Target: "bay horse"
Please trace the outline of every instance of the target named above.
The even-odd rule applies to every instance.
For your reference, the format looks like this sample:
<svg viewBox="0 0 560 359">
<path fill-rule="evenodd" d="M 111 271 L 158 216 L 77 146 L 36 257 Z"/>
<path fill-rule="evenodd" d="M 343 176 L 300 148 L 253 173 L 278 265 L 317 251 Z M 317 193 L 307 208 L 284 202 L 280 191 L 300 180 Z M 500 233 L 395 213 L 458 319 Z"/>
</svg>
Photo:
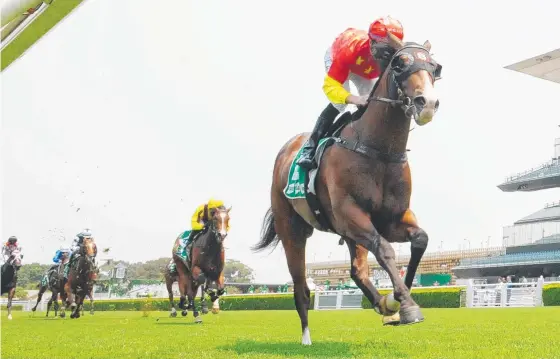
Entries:
<svg viewBox="0 0 560 359">
<path fill-rule="evenodd" d="M 66 300 L 63 304 L 60 315 L 61 317 L 65 317 L 65 311 L 68 305 L 71 309 L 71 319 L 79 318 L 84 299 L 88 294 L 92 302 L 92 311 L 93 309 L 93 303 L 92 290 L 97 278 L 97 271 L 94 263 L 97 252 L 97 248 L 93 238 L 88 237 L 84 239 L 79 249 L 79 255 L 70 266 L 66 282 L 64 286 L 64 290 L 67 296 Z"/>
<path fill-rule="evenodd" d="M 20 269 L 22 265 L 22 258 L 21 253 L 19 249 L 14 249 L 6 261 L 1 268 L 1 272 L 0 295 L 8 293 L 7 311 L 8 315 L 8 320 L 12 320 L 12 316 L 11 312 L 12 302 L 13 297 L 14 297 L 17 284 L 17 274 Z"/>
<path fill-rule="evenodd" d="M 395 53 L 371 92 L 367 105 L 352 115 L 347 112 L 342 115 L 322 150 L 318 148 L 316 155 L 318 169 L 304 174 L 310 180 L 303 191 L 303 198 L 289 199 L 284 193 L 288 186 L 291 164 L 308 136 L 305 132 L 295 136 L 283 146 L 276 157 L 271 188 L 271 205 L 264 218 L 260 241 L 253 248 L 254 252 L 282 242 L 293 283 L 295 304 L 301 323 L 303 345 L 312 345 L 308 321 L 308 310 L 310 303 L 310 291 L 306 282 L 305 255 L 306 242 L 315 229 L 340 235 L 340 244 L 346 242 L 351 258 L 351 277 L 370 302 L 377 313 L 386 317 L 395 316 L 400 324 L 418 323 L 424 320 L 420 309 L 411 296 L 410 289 L 418 266 L 428 244 L 428 234 L 420 228 L 410 207 L 411 175 L 406 155 L 408 138 L 412 118 L 421 127 L 432 120 L 439 106 L 434 87 L 435 81 L 440 78 L 441 66 L 431 58 L 429 40 L 422 45 L 414 43 L 404 43 L 390 34 L 389 44 Z M 374 254 L 377 261 L 388 274 L 393 284 L 393 293 L 382 297 L 370 280 L 367 259 L 368 251 Z M 411 255 L 405 280 L 400 278 L 395 259 L 395 253 L 390 243 L 411 241 Z M 341 121 L 343 116 L 350 117 L 349 121 Z"/>
<path fill-rule="evenodd" d="M 194 318 L 196 323 L 201 323 L 202 320 L 194 302 L 194 298 L 200 286 L 206 283 L 203 288 L 205 292 L 209 295 L 212 302 L 215 302 L 220 296 L 224 294 L 224 276 L 223 274 L 225 253 L 223 243 L 228 234 L 227 230 L 229 223 L 231 206 L 229 209 L 219 208 L 211 210 L 209 219 L 204 228 L 188 246 L 192 249 L 186 248 L 189 253 L 187 262 L 175 253 L 181 244 L 181 235 L 176 239 L 172 252 L 172 259 L 176 265 L 178 276 L 178 281 L 180 293 L 180 298 L 179 307 L 182 311 L 182 315 L 186 317 L 188 309 L 192 309 Z M 216 282 L 217 290 L 210 290 L 208 283 Z"/>
<path fill-rule="evenodd" d="M 46 318 L 48 317 L 51 306 L 54 303 L 55 318 L 58 314 L 59 307 L 58 300 L 59 293 L 63 302 L 66 301 L 67 296 L 64 290 L 65 279 L 64 276 L 64 266 L 68 259 L 67 257 L 59 265 L 55 265 L 50 268 L 46 275 L 46 278 L 42 279 L 38 286 L 40 288 L 35 306 L 31 309 L 34 313 L 38 305 L 41 301 L 44 293 L 48 290 L 50 290 L 52 294 L 47 304 Z"/>
<path fill-rule="evenodd" d="M 172 258 L 170 263 L 165 266 L 164 273 L 164 277 L 169 298 L 170 306 L 170 317 L 177 317 L 177 312 L 174 304 L 174 300 L 172 287 L 173 283 L 178 282 L 178 272 L 175 270 L 171 271 L 171 264 L 175 265 Z M 209 280 L 207 279 L 205 284 L 201 286 L 201 310 L 202 314 L 208 314 L 208 307 L 206 302 L 205 293 L 206 290 L 209 286 Z M 186 316 L 187 315 L 187 311 L 183 310 L 181 315 Z"/>
</svg>

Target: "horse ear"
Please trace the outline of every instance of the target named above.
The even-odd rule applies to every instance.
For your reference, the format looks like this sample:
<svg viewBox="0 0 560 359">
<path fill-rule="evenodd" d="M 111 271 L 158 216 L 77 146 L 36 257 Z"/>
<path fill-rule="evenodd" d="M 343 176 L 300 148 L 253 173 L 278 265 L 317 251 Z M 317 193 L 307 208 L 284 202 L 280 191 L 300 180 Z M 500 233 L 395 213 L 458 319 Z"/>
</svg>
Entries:
<svg viewBox="0 0 560 359">
<path fill-rule="evenodd" d="M 424 47 L 429 51 L 427 52 L 431 51 L 431 42 L 430 44 L 429 40 L 426 40 L 424 44 L 423 43 L 423 47 Z"/>
<path fill-rule="evenodd" d="M 393 49 L 397 50 L 401 49 L 404 45 L 402 41 L 392 33 L 388 33 L 388 43 Z"/>
<path fill-rule="evenodd" d="M 231 206 L 225 211 L 228 213 L 229 215 L 229 213 L 232 208 L 232 206 Z"/>
</svg>

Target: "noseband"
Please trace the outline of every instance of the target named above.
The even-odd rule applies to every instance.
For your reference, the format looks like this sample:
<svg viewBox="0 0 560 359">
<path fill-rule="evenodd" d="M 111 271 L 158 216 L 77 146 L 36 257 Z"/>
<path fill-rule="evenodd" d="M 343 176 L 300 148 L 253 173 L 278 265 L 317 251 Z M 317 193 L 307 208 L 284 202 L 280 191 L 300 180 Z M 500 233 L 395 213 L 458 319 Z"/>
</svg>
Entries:
<svg viewBox="0 0 560 359">
<path fill-rule="evenodd" d="M 367 102 L 376 101 L 386 103 L 395 106 L 400 106 L 407 118 L 412 118 L 418 116 L 418 111 L 415 103 L 416 97 L 412 98 L 406 95 L 403 88 L 403 84 L 413 73 L 423 70 L 427 71 L 435 81 L 441 78 L 441 74 L 442 66 L 432 59 L 428 50 L 424 47 L 417 44 L 409 44 L 404 46 L 395 53 L 390 60 L 388 69 L 389 73 L 386 77 L 388 89 L 388 98 L 373 96 L 379 82 L 378 81 L 375 85 Z M 406 61 L 401 60 L 402 55 L 406 55 Z"/>
</svg>

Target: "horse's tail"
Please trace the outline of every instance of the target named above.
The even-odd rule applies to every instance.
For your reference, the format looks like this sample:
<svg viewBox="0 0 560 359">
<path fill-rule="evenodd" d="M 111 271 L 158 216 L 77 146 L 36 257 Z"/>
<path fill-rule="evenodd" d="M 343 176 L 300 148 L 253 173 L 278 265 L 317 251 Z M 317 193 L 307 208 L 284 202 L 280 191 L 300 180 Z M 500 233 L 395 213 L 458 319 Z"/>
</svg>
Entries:
<svg viewBox="0 0 560 359">
<path fill-rule="evenodd" d="M 261 232 L 261 240 L 255 245 L 252 248 L 253 251 L 260 251 L 272 245 L 274 245 L 273 251 L 276 246 L 278 245 L 279 239 L 275 230 L 275 218 L 271 208 L 269 208 L 264 218 L 262 227 Z"/>
</svg>

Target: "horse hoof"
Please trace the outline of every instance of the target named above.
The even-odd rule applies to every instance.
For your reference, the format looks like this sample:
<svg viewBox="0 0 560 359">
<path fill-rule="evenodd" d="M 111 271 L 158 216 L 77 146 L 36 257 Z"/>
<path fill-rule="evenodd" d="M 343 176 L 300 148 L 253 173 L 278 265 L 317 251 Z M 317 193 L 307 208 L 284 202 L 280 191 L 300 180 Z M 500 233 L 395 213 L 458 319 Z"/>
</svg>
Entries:
<svg viewBox="0 0 560 359">
<path fill-rule="evenodd" d="M 424 321 L 424 318 L 420 310 L 420 306 L 410 306 L 412 307 L 403 308 L 399 311 L 400 317 L 400 324 L 403 325 L 419 323 Z"/>
<path fill-rule="evenodd" d="M 202 314 L 208 314 L 209 311 L 208 308 L 204 307 L 201 309 Z"/>
<path fill-rule="evenodd" d="M 212 311 L 213 314 L 218 314 L 220 310 L 219 308 L 213 308 Z"/>
<path fill-rule="evenodd" d="M 202 323 L 202 318 L 201 320 L 200 316 L 197 316 L 195 319 L 195 323 L 199 324 Z"/>
<path fill-rule="evenodd" d="M 12 320 L 12 316 L 10 313 L 7 318 L 9 319 L 7 320 Z"/>
<path fill-rule="evenodd" d="M 311 337 L 310 336 L 310 332 L 309 328 L 305 328 L 305 329 L 302 335 L 302 345 L 308 346 L 312 345 Z"/>
<path fill-rule="evenodd" d="M 382 322 L 384 326 L 388 325 L 392 325 L 395 326 L 400 324 L 400 317 L 399 313 L 396 313 L 391 316 L 383 316 L 382 318 Z"/>
<path fill-rule="evenodd" d="M 71 314 L 70 317 L 71 319 L 75 319 L 75 314 Z"/>
<path fill-rule="evenodd" d="M 35 312 L 36 310 L 36 308 L 32 308 L 32 312 Z"/>
<path fill-rule="evenodd" d="M 186 311 L 182 311 L 181 314 L 183 317 L 187 316 L 188 312 L 185 310 Z"/>
<path fill-rule="evenodd" d="M 63 312 L 60 313 L 60 318 L 65 318 L 65 313 Z"/>
<path fill-rule="evenodd" d="M 94 315 L 94 311 L 92 310 L 90 310 L 90 315 Z"/>
<path fill-rule="evenodd" d="M 172 318 L 177 317 L 177 312 L 171 312 L 170 315 L 170 317 L 174 317 Z"/>
</svg>

